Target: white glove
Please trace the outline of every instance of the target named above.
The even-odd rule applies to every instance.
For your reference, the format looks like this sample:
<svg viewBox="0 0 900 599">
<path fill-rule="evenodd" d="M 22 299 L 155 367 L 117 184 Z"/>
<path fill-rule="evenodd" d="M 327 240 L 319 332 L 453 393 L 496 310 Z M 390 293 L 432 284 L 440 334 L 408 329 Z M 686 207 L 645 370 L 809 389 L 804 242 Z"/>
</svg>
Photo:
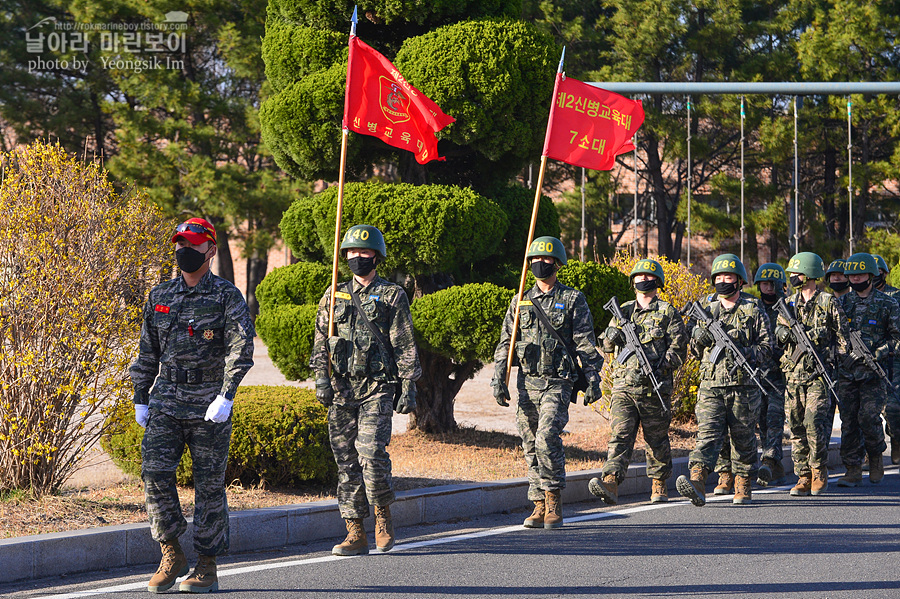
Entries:
<svg viewBox="0 0 900 599">
<path fill-rule="evenodd" d="M 209 405 L 204 420 L 219 423 L 225 422 L 229 417 L 232 409 L 233 401 L 226 399 L 223 395 L 218 395 L 216 399 Z"/>
<path fill-rule="evenodd" d="M 146 426 L 149 420 L 149 406 L 145 404 L 134 404 L 135 412 L 135 420 L 142 428 L 146 428 Z"/>
</svg>

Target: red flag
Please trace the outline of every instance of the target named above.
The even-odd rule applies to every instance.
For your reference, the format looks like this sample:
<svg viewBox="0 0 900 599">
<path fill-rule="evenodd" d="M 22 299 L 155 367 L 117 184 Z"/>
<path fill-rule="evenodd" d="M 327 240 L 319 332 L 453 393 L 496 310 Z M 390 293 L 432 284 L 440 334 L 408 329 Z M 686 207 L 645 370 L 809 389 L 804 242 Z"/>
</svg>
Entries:
<svg viewBox="0 0 900 599">
<path fill-rule="evenodd" d="M 612 170 L 616 156 L 634 149 L 631 139 L 645 119 L 641 101 L 633 101 L 614 93 L 603 90 L 557 73 L 552 105 L 542 155 L 574 165 L 596 170 Z"/>
<path fill-rule="evenodd" d="M 407 82 L 392 63 L 353 34 L 349 43 L 349 58 L 344 111 L 344 126 L 357 133 L 376 136 L 389 145 L 413 152 L 418 163 L 424 164 L 433 159 L 445 160 L 438 156 L 435 133 L 456 120 L 442 112 L 438 105 Z"/>
</svg>

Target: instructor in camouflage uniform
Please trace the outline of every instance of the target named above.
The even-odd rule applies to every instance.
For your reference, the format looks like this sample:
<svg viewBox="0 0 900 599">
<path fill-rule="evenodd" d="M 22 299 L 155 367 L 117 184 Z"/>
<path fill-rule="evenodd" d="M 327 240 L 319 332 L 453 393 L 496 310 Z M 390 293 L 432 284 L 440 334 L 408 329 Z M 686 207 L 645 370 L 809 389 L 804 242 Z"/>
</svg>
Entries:
<svg viewBox="0 0 900 599">
<path fill-rule="evenodd" d="M 135 415 L 138 423 L 146 428 L 141 445 L 143 479 L 152 538 L 160 543 L 163 556 L 158 570 L 148 583 L 148 591 L 156 593 L 172 588 L 177 578 L 188 572 L 188 564 L 178 540 L 187 528 L 176 489 L 176 470 L 186 445 L 191 453 L 195 496 L 193 545 L 200 557 L 193 574 L 179 585 L 182 592 L 207 592 L 217 590 L 216 557 L 229 548 L 229 520 L 224 481 L 232 427 L 231 408 L 238 385 L 252 365 L 254 329 L 246 302 L 234 285 L 210 273 L 210 263 L 216 252 L 216 231 L 210 223 L 195 217 L 178 226 L 172 240 L 181 275 L 152 289 L 144 309 L 138 358 L 130 370 L 135 390 Z"/>
<path fill-rule="evenodd" d="M 736 364 L 730 352 L 726 351 L 716 363 L 712 361 L 715 338 L 703 323 L 695 322 L 691 334 L 691 351 L 700 361 L 700 383 L 695 411 L 698 423 L 698 435 L 696 447 L 689 456 L 690 479 L 680 476 L 676 482 L 676 489 L 696 506 L 705 506 L 705 482 L 719 455 L 726 433 L 730 434 L 732 449 L 731 464 L 735 478 L 734 504 L 742 504 L 751 500 L 750 472 L 756 462 L 757 446 L 755 431 L 759 418 L 761 393 L 748 374 Z M 718 297 L 707 307 L 713 319 L 719 321 L 740 352 L 754 368 L 765 368 L 771 358 L 769 326 L 767 317 L 755 298 L 745 297 L 740 290 L 749 280 L 742 262 L 734 254 L 724 254 L 714 259 L 711 278 Z"/>
<path fill-rule="evenodd" d="M 787 320 L 779 315 L 775 331 L 777 344 L 784 349 L 780 364 L 787 381 L 785 402 L 792 442 L 792 458 L 798 482 L 789 492 L 794 496 L 819 495 L 828 489 L 827 457 L 831 431 L 832 397 L 824 379 L 817 371 L 814 358 L 808 354 L 796 355 L 797 342 Z M 800 252 L 791 258 L 786 269 L 792 287 L 796 290 L 786 303 L 793 316 L 804 328 L 807 336 L 827 369 L 831 372 L 838 358 L 847 352 L 847 332 L 846 319 L 837 299 L 817 288 L 817 280 L 825 277 L 825 267 L 821 257 L 811 252 Z"/>
<path fill-rule="evenodd" d="M 900 343 L 900 308 L 897 301 L 874 288 L 874 279 L 878 274 L 877 261 L 870 254 L 858 253 L 847 259 L 844 268 L 854 290 L 841 299 L 843 310 L 849 320 L 850 331 L 859 331 L 866 347 L 888 377 L 892 376 L 893 386 L 887 385 L 865 361 L 862 356 L 854 352 L 845 352 L 838 385 L 843 407 L 841 414 L 841 458 L 847 472 L 838 482 L 838 486 L 854 487 L 862 482 L 862 463 L 866 453 L 869 459 L 869 481 L 874 484 L 880 483 L 884 475 L 882 454 L 886 448 L 881 419 L 881 411 L 889 395 L 898 393 L 900 378 L 900 359 L 890 363 L 890 351 Z"/>
<path fill-rule="evenodd" d="M 329 338 L 329 311 L 331 290 L 326 291 L 318 306 L 314 344 L 309 364 L 316 377 L 316 397 L 328 410 L 330 442 L 338 469 L 338 506 L 347 528 L 347 537 L 331 551 L 336 555 L 368 554 L 368 540 L 362 521 L 368 516 L 370 504 L 374 506 L 376 548 L 383 552 L 389 551 L 395 543 L 390 507 L 395 499 L 392 483 L 390 458 L 386 449 L 391 437 L 392 411 L 407 414 L 415 409 L 415 382 L 422 374 L 414 337 L 409 302 L 403 288 L 378 276 L 375 267 L 386 259 L 387 251 L 382 233 L 375 226 L 357 225 L 348 229 L 339 249 L 354 276 L 351 280 L 337 285 L 334 294 L 334 335 Z"/>
<path fill-rule="evenodd" d="M 672 305 L 658 298 L 658 290 L 664 286 L 665 279 L 661 264 L 651 259 L 637 261 L 629 276 L 636 291 L 636 299 L 621 306 L 623 316 L 635 324 L 644 351 L 662 385 L 659 391 L 666 403 L 655 394 L 650 379 L 643 374 L 636 354 L 631 354 L 623 365 L 617 359 L 611 362 L 613 384 L 610 405 L 611 432 L 608 447 L 608 458 L 601 471 L 601 477 L 589 480 L 589 491 L 609 505 L 617 504 L 618 486 L 624 479 L 631 460 L 639 425 L 642 429 L 646 447 L 647 476 L 652 480 L 650 501 L 655 503 L 668 501 L 666 481 L 672 474 L 671 446 L 668 434 L 671 421 L 671 396 L 673 385 L 673 374 L 685 361 L 687 349 L 687 338 L 683 319 Z M 618 357 L 627 342 L 620 323 L 614 315 L 602 339 L 603 352 Z"/>
<path fill-rule="evenodd" d="M 557 282 L 557 270 L 568 262 L 561 240 L 551 237 L 539 237 L 531 243 L 526 254 L 537 282 L 524 296 L 518 306 L 514 296 L 504 319 L 499 343 L 495 351 L 495 373 L 491 384 L 496 401 L 502 406 L 509 406 L 510 393 L 505 381 L 510 343 L 517 308 L 519 312 L 519 328 L 514 351 L 519 367 L 516 386 L 518 391 L 517 424 L 522 440 L 529 481 L 528 498 L 536 504 L 533 513 L 524 522 L 524 527 L 553 529 L 562 526 L 561 490 L 565 487 L 565 458 L 560 435 L 568 421 L 568 408 L 578 374 L 573 360 L 579 360 L 588 384 L 585 394 L 585 406 L 601 397 L 599 370 L 602 365 L 602 358 L 596 348 L 593 320 L 583 293 Z M 540 307 L 565 345 L 560 344 L 539 320 L 535 303 Z"/>
</svg>

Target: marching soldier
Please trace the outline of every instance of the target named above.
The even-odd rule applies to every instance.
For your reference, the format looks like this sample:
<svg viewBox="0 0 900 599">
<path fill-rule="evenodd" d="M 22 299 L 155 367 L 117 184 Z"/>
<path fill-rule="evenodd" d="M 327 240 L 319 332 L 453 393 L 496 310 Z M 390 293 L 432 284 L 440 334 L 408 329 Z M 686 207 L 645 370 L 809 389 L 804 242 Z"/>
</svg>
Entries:
<svg viewBox="0 0 900 599">
<path fill-rule="evenodd" d="M 348 533 L 344 541 L 331 549 L 334 555 L 368 554 L 368 540 L 362 521 L 368 516 L 370 504 L 374 505 L 376 549 L 388 552 L 395 544 L 390 506 L 395 499 L 392 483 L 390 458 L 386 448 L 391 438 L 392 410 L 405 415 L 415 409 L 415 382 L 422 374 L 415 342 L 409 303 L 403 288 L 378 276 L 376 266 L 386 259 L 386 246 L 381 230 L 369 225 L 356 225 L 348 229 L 340 245 L 340 251 L 353 274 L 352 280 L 336 285 L 334 296 L 334 336 L 329 337 L 330 288 L 319 302 L 310 366 L 316 375 L 316 398 L 327 408 L 330 443 L 338 469 L 338 505 Z"/>
<path fill-rule="evenodd" d="M 884 258 L 878 254 L 872 254 L 876 261 L 879 271 L 879 275 L 874 278 L 873 282 L 874 288 L 900 302 L 900 290 L 886 283 L 886 279 L 890 272 L 890 268 Z"/>
<path fill-rule="evenodd" d="M 851 346 L 844 357 L 839 380 L 840 396 L 843 404 L 841 414 L 842 432 L 841 458 L 847 472 L 838 482 L 839 486 L 854 487 L 862 482 L 862 459 L 868 453 L 870 482 L 877 485 L 884 476 L 882 454 L 886 448 L 880 414 L 888 395 L 897 393 L 900 380 L 900 359 L 890 364 L 890 352 L 900 341 L 900 308 L 897 301 L 874 288 L 874 279 L 880 274 L 875 258 L 866 253 L 857 253 L 846 260 L 845 269 L 853 291 L 842 298 L 842 307 L 849 320 L 851 334 L 859 334 L 864 345 L 858 348 Z M 883 379 L 892 376 L 893 385 Z M 866 357 L 874 360 L 872 364 L 867 363 Z M 877 367 L 881 367 L 882 373 L 877 373 Z"/>
<path fill-rule="evenodd" d="M 841 297 L 850 292 L 850 282 L 844 274 L 844 269 L 845 261 L 842 259 L 836 259 L 830 263 L 825 273 L 825 283 L 832 291 L 833 295 L 837 298 Z"/>
<path fill-rule="evenodd" d="M 173 586 L 177 578 L 188 573 L 188 563 L 178 539 L 187 530 L 176 488 L 176 470 L 186 445 L 191 453 L 195 496 L 193 545 L 200 557 L 192 575 L 178 585 L 181 592 L 198 593 L 218 590 L 216 558 L 229 548 L 229 519 L 224 482 L 232 428 L 231 408 L 239 383 L 252 366 L 254 328 L 245 299 L 233 284 L 212 274 L 210 264 L 217 251 L 215 228 L 204 219 L 192 218 L 179 225 L 171 240 L 176 246 L 175 256 L 182 275 L 153 288 L 144 307 L 138 358 L 129 370 L 135 387 L 135 417 L 145 430 L 141 445 L 143 479 L 152 538 L 160 543 L 163 556 L 159 568 L 148 584 L 148 592 L 161 593 Z"/>
<path fill-rule="evenodd" d="M 715 464 L 727 432 L 730 436 L 732 447 L 731 463 L 735 477 L 734 504 L 742 504 L 751 500 L 750 472 L 756 462 L 757 446 L 755 431 L 759 418 L 761 392 L 745 369 L 738 367 L 730 350 L 726 350 L 723 357 L 714 362 L 716 340 L 706 324 L 696 321 L 691 334 L 691 351 L 700 361 L 700 383 L 695 411 L 698 423 L 698 434 L 696 446 L 689 456 L 690 479 L 680 476 L 676 482 L 676 489 L 696 506 L 705 506 L 705 485 L 707 476 Z M 744 266 L 734 254 L 724 254 L 714 259 L 711 277 L 717 295 L 708 307 L 714 322 L 718 321 L 737 349 L 752 367 L 759 368 L 769 362 L 771 349 L 767 317 L 757 301 L 743 295 L 741 289 L 748 279 Z"/>
<path fill-rule="evenodd" d="M 621 306 L 621 315 L 636 326 L 642 348 L 630 348 L 632 355 L 623 363 L 617 360 L 612 361 L 612 377 L 613 381 L 610 411 L 611 430 L 607 460 L 601 472 L 601 479 L 593 478 L 589 483 L 589 492 L 611 505 L 616 505 L 618 485 L 624 480 L 632 455 L 638 428 L 642 428 L 647 450 L 647 476 L 652 480 L 651 503 L 668 501 L 666 482 L 672 471 L 672 458 L 668 433 L 671 420 L 671 397 L 674 373 L 684 362 L 687 349 L 687 339 L 683 319 L 672 305 L 658 298 L 658 291 L 666 284 L 662 266 L 656 260 L 646 259 L 637 262 L 629 275 L 636 292 L 636 300 Z M 619 357 L 625 349 L 627 341 L 622 329 L 624 323 L 613 316 L 602 340 L 603 352 Z M 657 394 L 650 379 L 642 372 L 636 350 L 644 352 L 662 384 Z"/>
<path fill-rule="evenodd" d="M 897 393 L 889 393 L 886 399 L 884 414 L 887 426 L 887 431 L 891 438 L 891 460 L 893 464 L 900 464 L 900 398 Z M 880 273 L 874 280 L 875 289 L 882 292 L 900 302 L 900 290 L 886 283 L 886 278 L 890 271 L 889 266 L 883 257 L 877 254 L 872 254 L 878 265 Z M 889 377 L 892 370 L 893 362 L 900 359 L 900 347 L 894 346 L 891 352 L 888 371 Z M 892 381 L 897 384 L 896 379 Z"/>
<path fill-rule="evenodd" d="M 780 367 L 781 350 L 773 345 L 771 360 L 765 371 L 764 377 L 768 382 L 768 392 L 762 395 L 759 426 L 762 449 L 762 462 L 758 472 L 758 484 L 766 486 L 771 483 L 777 485 L 784 483 L 786 476 L 782 462 L 783 456 L 782 442 L 786 416 L 784 398 L 786 386 L 784 375 Z M 787 277 L 783 268 L 775 263 L 765 263 L 758 268 L 754 281 L 757 286 L 770 326 L 774 328 L 777 319 L 776 302 L 785 296 Z"/>
<path fill-rule="evenodd" d="M 818 495 L 826 491 L 828 486 L 827 458 L 829 441 L 831 436 L 831 397 L 824 378 L 817 372 L 813 355 L 795 355 L 798 341 L 785 318 L 779 315 L 775 332 L 777 342 L 784 349 L 780 364 L 787 380 L 785 404 L 792 438 L 792 457 L 799 480 L 789 493 L 794 496 Z M 824 264 L 819 255 L 809 252 L 801 252 L 792 257 L 786 270 L 789 274 L 792 287 L 796 290 L 787 302 L 789 310 L 806 331 L 806 335 L 827 368 L 833 369 L 835 350 L 842 356 L 847 350 L 847 328 L 843 311 L 835 297 L 818 289 L 815 282 L 826 275 Z"/>
<path fill-rule="evenodd" d="M 495 351 L 495 373 L 491 384 L 496 401 L 501 406 L 509 406 L 510 392 L 505 382 L 508 356 L 516 311 L 519 316 L 515 354 L 519 367 L 516 386 L 518 392 L 517 423 L 522 440 L 529 481 L 528 497 L 535 505 L 534 511 L 524 522 L 524 527 L 553 529 L 563 525 L 561 491 L 565 486 L 565 460 L 561 434 L 568 420 L 568 409 L 575 382 L 579 379 L 577 359 L 586 378 L 585 406 L 601 397 L 599 370 L 603 361 L 596 348 L 592 316 L 583 293 L 558 282 L 557 271 L 568 262 L 561 240 L 551 237 L 539 237 L 531 243 L 526 254 L 537 282 L 518 303 L 514 295 L 504 320 L 499 343 Z"/>
</svg>

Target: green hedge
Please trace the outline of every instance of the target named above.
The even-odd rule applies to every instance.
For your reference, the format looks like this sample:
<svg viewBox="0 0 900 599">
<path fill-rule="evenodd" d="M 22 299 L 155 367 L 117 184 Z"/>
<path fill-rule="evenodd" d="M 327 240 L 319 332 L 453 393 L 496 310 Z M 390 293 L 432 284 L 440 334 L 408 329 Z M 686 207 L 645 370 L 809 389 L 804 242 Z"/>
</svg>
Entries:
<svg viewBox="0 0 900 599">
<path fill-rule="evenodd" d="M 265 276 L 256 289 L 256 296 L 262 310 L 276 306 L 293 305 L 317 304 L 331 283 L 331 268 L 322 264 L 299 262 L 286 266 L 277 268 Z"/>
<path fill-rule="evenodd" d="M 267 347 L 269 356 L 285 377 L 290 380 L 300 380 L 311 378 L 312 373 L 308 366 L 309 358 L 311 354 L 314 337 L 317 304 L 306 304 L 304 305 L 284 305 L 271 307 L 261 311 L 256 320 L 256 331 Z"/>
<path fill-rule="evenodd" d="M 247 386 L 239 388 L 234 404 L 232 436 L 225 482 L 239 481 L 243 484 L 263 484 L 274 487 L 295 486 L 305 481 L 334 482 L 336 469 L 329 443 L 325 409 L 316 401 L 313 390 L 284 386 Z M 134 420 L 132 405 L 125 403 L 111 416 L 116 422 L 112 433 L 101 438 L 101 445 L 123 471 L 139 477 L 141 466 L 140 444 L 144 431 Z M 192 484 L 190 453 L 186 450 L 177 471 L 178 484 L 188 486 Z"/>
</svg>

